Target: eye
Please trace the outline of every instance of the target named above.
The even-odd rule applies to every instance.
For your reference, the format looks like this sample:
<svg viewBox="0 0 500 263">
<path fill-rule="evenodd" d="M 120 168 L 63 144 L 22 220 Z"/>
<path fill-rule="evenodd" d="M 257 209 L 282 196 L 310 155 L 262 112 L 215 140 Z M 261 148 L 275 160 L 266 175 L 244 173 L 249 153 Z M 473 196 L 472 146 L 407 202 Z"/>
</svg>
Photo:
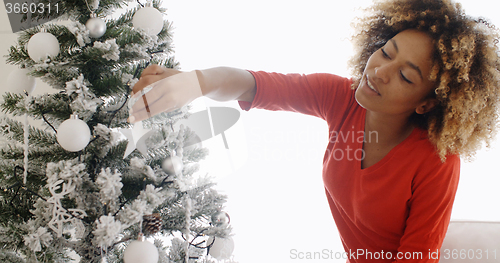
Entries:
<svg viewBox="0 0 500 263">
<path fill-rule="evenodd" d="M 381 51 L 383 55 L 383 57 L 390 59 L 390 57 L 386 51 L 382 48 Z"/>
<path fill-rule="evenodd" d="M 401 78 L 406 82 L 410 84 L 412 84 L 414 83 L 407 78 L 406 77 L 402 72 L 401 70 L 400 72 Z"/>
</svg>

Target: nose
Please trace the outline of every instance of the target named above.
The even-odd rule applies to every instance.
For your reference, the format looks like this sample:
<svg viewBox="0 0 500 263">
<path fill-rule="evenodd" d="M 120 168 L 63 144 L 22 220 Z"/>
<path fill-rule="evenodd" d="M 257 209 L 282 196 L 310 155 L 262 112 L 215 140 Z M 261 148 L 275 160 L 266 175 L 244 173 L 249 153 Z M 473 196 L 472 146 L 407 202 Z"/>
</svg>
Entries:
<svg viewBox="0 0 500 263">
<path fill-rule="evenodd" d="M 380 80 L 384 83 L 387 84 L 389 81 L 388 66 L 378 66 L 380 67 L 375 67 L 374 72 L 375 70 L 375 77 Z"/>
</svg>

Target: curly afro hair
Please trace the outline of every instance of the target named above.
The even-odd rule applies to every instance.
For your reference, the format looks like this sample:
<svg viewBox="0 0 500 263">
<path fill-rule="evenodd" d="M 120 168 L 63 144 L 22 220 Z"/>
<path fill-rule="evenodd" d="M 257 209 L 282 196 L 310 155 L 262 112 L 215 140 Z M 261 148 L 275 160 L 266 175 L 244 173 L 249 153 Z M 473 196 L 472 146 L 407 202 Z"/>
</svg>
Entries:
<svg viewBox="0 0 500 263">
<path fill-rule="evenodd" d="M 447 154 L 458 154 L 467 160 L 471 160 L 477 150 L 481 148 L 484 141 L 488 147 L 496 133 L 498 123 L 500 94 L 500 61 L 497 47 L 499 36 L 497 30 L 485 19 L 466 16 L 460 5 L 447 0 L 391 0 L 375 2 L 373 6 L 367 9 L 368 15 L 353 22 L 355 33 L 352 39 L 357 50 L 350 62 L 354 82 L 353 88 L 358 87 L 369 57 L 398 33 L 407 29 L 415 29 L 425 32 L 433 39 L 434 49 L 432 70 L 429 78 L 436 83 L 435 92 L 429 95 L 439 100 L 439 104 L 431 112 L 422 115 L 414 113 L 409 119 L 413 124 L 428 131 L 429 139 L 435 146 L 440 157 L 444 163 Z"/>
</svg>

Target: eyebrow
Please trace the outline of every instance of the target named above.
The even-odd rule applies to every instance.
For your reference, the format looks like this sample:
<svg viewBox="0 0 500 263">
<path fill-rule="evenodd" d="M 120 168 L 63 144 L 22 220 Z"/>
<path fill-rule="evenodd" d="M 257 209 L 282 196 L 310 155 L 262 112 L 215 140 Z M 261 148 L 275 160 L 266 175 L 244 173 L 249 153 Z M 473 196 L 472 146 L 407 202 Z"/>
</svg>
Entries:
<svg viewBox="0 0 500 263">
<path fill-rule="evenodd" d="M 396 41 L 394 39 L 390 39 L 390 40 L 394 47 L 396 51 L 396 52 L 400 52 L 399 51 Z"/>
<path fill-rule="evenodd" d="M 419 67 L 413 63 L 408 61 L 405 63 L 412 68 L 417 71 L 421 79 L 423 79 L 423 76 L 421 71 Z M 393 45 L 397 53 L 399 52 L 399 51 L 396 41 L 394 39 L 390 39 L 390 41 Z"/>
<path fill-rule="evenodd" d="M 414 69 L 418 72 L 421 79 L 423 80 L 422 72 L 421 72 L 420 68 L 416 65 L 408 61 L 405 63 L 410 66 L 410 67 Z"/>
</svg>

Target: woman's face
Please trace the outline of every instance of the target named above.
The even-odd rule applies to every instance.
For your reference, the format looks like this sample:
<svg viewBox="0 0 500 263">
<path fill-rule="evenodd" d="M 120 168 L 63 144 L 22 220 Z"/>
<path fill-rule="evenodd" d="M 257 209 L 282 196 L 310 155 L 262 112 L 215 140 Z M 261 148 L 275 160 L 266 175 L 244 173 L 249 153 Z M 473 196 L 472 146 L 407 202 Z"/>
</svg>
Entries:
<svg viewBox="0 0 500 263">
<path fill-rule="evenodd" d="M 433 50 L 432 40 L 426 33 L 415 30 L 406 30 L 401 32 L 391 39 L 381 48 L 371 55 L 365 68 L 362 79 L 356 91 L 355 96 L 357 101 L 361 106 L 370 111 L 383 113 L 393 115 L 409 116 L 414 112 L 422 114 L 430 110 L 435 104 L 431 99 L 427 99 L 429 94 L 433 90 L 435 83 L 429 80 L 432 64 L 431 57 Z"/>
</svg>

